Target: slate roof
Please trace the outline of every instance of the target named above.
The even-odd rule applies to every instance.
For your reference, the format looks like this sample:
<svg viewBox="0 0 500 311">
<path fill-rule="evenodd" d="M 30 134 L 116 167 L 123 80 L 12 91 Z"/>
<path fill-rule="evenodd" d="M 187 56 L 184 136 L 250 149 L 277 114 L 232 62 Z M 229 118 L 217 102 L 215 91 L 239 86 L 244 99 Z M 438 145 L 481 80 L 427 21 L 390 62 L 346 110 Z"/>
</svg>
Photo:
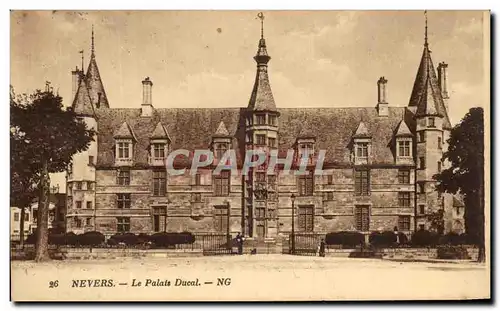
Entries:
<svg viewBox="0 0 500 311">
<path fill-rule="evenodd" d="M 115 132 L 121 128 L 125 122 L 137 140 L 134 150 L 134 166 L 147 166 L 150 137 L 160 121 L 170 136 L 171 142 L 171 150 L 180 149 L 187 149 L 191 151 L 209 148 L 214 135 L 223 121 L 229 135 L 233 137 L 232 143 L 237 155 L 240 165 L 244 156 L 245 144 L 245 108 L 215 108 L 211 109 L 187 108 L 170 108 L 156 109 L 151 118 L 141 117 L 141 109 L 102 109 L 97 111 L 98 117 L 98 166 L 105 167 L 111 167 L 114 163 Z M 372 143 L 373 164 L 394 164 L 394 156 L 391 144 L 402 115 L 406 114 L 410 120 L 412 115 L 405 107 L 389 107 L 389 117 L 379 117 L 375 107 L 368 108 L 287 108 L 279 109 L 279 136 L 278 147 L 280 152 L 285 153 L 288 149 L 292 149 L 301 133 L 308 133 L 316 138 L 315 149 L 326 149 L 325 163 L 334 164 L 349 165 L 352 140 L 361 118 L 370 131 Z"/>
<path fill-rule="evenodd" d="M 410 98 L 409 105 L 417 107 L 417 115 L 421 116 L 429 114 L 442 116 L 444 117 L 443 124 L 443 128 L 447 129 L 451 129 L 451 124 L 447 114 L 444 102 L 439 86 L 438 81 L 431 57 L 431 52 L 426 44 L 424 48 L 412 91 Z"/>
<path fill-rule="evenodd" d="M 99 108 L 108 108 L 109 104 L 101 77 L 99 71 L 95 57 L 94 53 L 92 53 L 88 68 L 85 77 L 85 81 L 89 90 L 89 94 L 93 104 L 97 107 L 97 104 L 99 100 L 99 96 L 98 93 L 101 93 Z"/>
<path fill-rule="evenodd" d="M 277 111 L 276 106 L 272 92 L 269 80 L 267 67 L 267 63 L 269 62 L 270 58 L 267 53 L 265 39 L 261 38 L 259 42 L 259 46 L 257 54 L 254 58 L 258 65 L 257 67 L 257 71 L 253 89 L 251 95 L 248 107 L 250 110 L 259 111 Z"/>
<path fill-rule="evenodd" d="M 95 116 L 95 111 L 86 85 L 84 79 L 80 79 L 80 82 L 72 104 L 73 109 L 77 114 L 89 116 Z"/>
</svg>

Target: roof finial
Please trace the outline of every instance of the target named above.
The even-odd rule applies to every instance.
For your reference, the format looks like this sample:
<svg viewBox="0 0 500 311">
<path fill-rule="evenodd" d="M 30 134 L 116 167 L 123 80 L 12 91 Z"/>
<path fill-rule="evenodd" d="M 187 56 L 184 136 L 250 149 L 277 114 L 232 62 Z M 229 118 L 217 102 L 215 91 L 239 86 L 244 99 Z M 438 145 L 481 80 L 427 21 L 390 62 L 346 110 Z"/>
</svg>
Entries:
<svg viewBox="0 0 500 311">
<path fill-rule="evenodd" d="M 424 46 L 427 47 L 428 45 L 428 25 L 427 14 L 427 10 L 424 11 L 425 21 L 425 41 Z"/>
<path fill-rule="evenodd" d="M 81 54 L 81 59 L 82 65 L 81 69 L 83 70 L 84 66 L 84 51 L 83 49 L 78 52 Z"/>
<path fill-rule="evenodd" d="M 264 28 L 263 24 L 264 20 L 264 15 L 261 11 L 259 14 L 258 12 L 258 17 L 261 21 L 261 39 L 265 38 L 264 37 Z"/>
<path fill-rule="evenodd" d="M 91 55 L 94 56 L 94 50 L 95 52 L 94 47 L 94 26 L 92 23 L 92 29 L 91 44 Z"/>
</svg>

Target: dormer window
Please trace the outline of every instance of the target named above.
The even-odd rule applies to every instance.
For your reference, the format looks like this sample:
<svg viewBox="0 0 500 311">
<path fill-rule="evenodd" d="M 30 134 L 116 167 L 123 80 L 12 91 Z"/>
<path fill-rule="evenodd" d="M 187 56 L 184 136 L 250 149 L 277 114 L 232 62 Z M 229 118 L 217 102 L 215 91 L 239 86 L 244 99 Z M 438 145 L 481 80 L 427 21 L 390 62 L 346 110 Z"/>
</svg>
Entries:
<svg viewBox="0 0 500 311">
<path fill-rule="evenodd" d="M 315 153 L 315 137 L 304 136 L 297 139 L 297 150 L 299 163 L 302 163 L 302 159 L 308 159 L 307 163 L 310 164 L 314 161 L 313 160 Z"/>
<path fill-rule="evenodd" d="M 153 146 L 153 157 L 155 160 L 164 159 L 165 157 L 165 144 L 158 143 L 154 143 Z"/>
<path fill-rule="evenodd" d="M 367 158 L 368 156 L 368 143 L 364 142 L 362 143 L 358 143 L 356 146 L 356 157 L 361 158 Z"/>
<path fill-rule="evenodd" d="M 131 143 L 129 142 L 119 142 L 117 145 L 118 152 L 117 154 L 117 158 L 120 159 L 130 159 L 131 157 Z"/>
<path fill-rule="evenodd" d="M 257 114 L 256 117 L 256 125 L 265 125 L 266 123 L 266 115 L 264 114 Z"/>
<path fill-rule="evenodd" d="M 397 156 L 400 157 L 410 157 L 410 141 L 408 140 L 402 140 L 398 141 L 398 152 Z"/>
</svg>

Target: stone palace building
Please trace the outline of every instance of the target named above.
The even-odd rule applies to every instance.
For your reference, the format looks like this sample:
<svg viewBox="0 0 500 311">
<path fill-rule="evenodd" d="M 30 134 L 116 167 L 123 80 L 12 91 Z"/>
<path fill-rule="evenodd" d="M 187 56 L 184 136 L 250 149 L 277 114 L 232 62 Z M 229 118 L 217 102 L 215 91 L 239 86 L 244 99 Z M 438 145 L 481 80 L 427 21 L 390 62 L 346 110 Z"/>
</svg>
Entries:
<svg viewBox="0 0 500 311">
<path fill-rule="evenodd" d="M 337 231 L 355 231 L 394 230 L 409 233 L 420 228 L 432 229 L 429 215 L 441 210 L 445 213 L 445 231 L 463 232 L 464 207 L 456 197 L 435 191 L 433 176 L 448 164 L 440 162 L 452 127 L 448 116 L 447 63 L 439 63 L 436 71 L 431 59 L 426 29 L 423 51 L 407 107 L 392 107 L 386 97 L 387 81 L 383 76 L 375 83 L 379 91 L 372 106 L 363 108 L 280 108 L 274 99 L 268 73 L 270 58 L 266 48 L 266 40 L 261 35 L 255 57 L 256 77 L 247 108 L 155 108 L 152 102 L 152 82 L 148 77 L 143 80 L 143 103 L 136 108 L 119 108 L 110 104 L 97 66 L 93 31 L 90 62 L 86 72 L 77 68 L 72 72 L 74 97 L 72 108 L 98 133 L 88 150 L 76 155 L 67 173 L 67 230 L 75 232 L 99 231 L 108 235 L 118 232 L 151 233 L 157 232 L 232 233 L 242 232 L 247 237 L 273 239 L 291 232 L 293 205 L 296 231 L 322 233 Z M 264 166 L 252 169 L 248 175 L 212 174 L 214 167 L 207 167 L 192 175 L 188 169 L 184 175 L 174 176 L 167 174 L 165 159 L 170 152 L 177 149 L 211 149 L 218 160 L 227 149 L 235 149 L 240 170 L 246 150 L 253 149 L 286 151 L 293 148 L 298 156 L 306 152 L 313 156 L 321 150 L 326 150 L 323 168 L 327 174 L 315 176 L 312 166 L 309 174 L 299 176 L 281 174 L 279 170 L 268 175 Z M 189 168 L 189 162 L 176 164 Z"/>
</svg>

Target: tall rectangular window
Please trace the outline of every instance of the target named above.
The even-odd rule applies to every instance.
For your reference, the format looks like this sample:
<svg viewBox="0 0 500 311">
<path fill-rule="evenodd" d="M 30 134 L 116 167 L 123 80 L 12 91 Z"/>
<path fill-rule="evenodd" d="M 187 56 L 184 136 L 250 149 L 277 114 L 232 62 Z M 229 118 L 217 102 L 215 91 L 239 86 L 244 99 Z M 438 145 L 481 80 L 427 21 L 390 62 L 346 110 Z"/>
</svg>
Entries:
<svg viewBox="0 0 500 311">
<path fill-rule="evenodd" d="M 216 159 L 222 159 L 227 150 L 227 145 L 222 143 L 216 145 L 215 155 Z"/>
<path fill-rule="evenodd" d="M 370 187 L 370 177 L 369 170 L 365 169 L 359 169 L 355 171 L 355 191 L 356 195 L 364 196 L 369 195 Z"/>
<path fill-rule="evenodd" d="M 304 232 L 313 232 L 314 230 L 314 207 L 310 206 L 305 206 L 307 207 L 299 207 L 298 215 L 298 219 L 299 231 Z"/>
<path fill-rule="evenodd" d="M 410 229 L 410 225 L 411 217 L 407 215 L 402 215 L 398 217 L 398 230 L 403 231 L 409 231 Z"/>
<path fill-rule="evenodd" d="M 441 172 L 442 168 L 442 163 L 443 162 L 439 161 L 437 163 L 437 168 L 438 172 Z"/>
<path fill-rule="evenodd" d="M 327 175 L 327 183 L 328 185 L 332 185 L 333 183 L 333 175 Z"/>
<path fill-rule="evenodd" d="M 418 213 L 421 215 L 424 215 L 425 213 L 425 206 L 424 204 L 420 204 L 418 209 Z"/>
<path fill-rule="evenodd" d="M 123 169 L 118 172 L 118 184 L 121 185 L 130 185 L 130 170 L 127 170 Z"/>
<path fill-rule="evenodd" d="M 410 157 L 410 141 L 399 141 L 398 143 L 399 147 L 398 149 L 400 158 L 401 157 Z"/>
<path fill-rule="evenodd" d="M 82 207 L 82 201 L 76 201 L 76 207 L 77 209 L 81 209 Z"/>
<path fill-rule="evenodd" d="M 410 170 L 406 169 L 400 169 L 398 172 L 398 182 L 401 184 L 409 184 L 410 182 Z"/>
<path fill-rule="evenodd" d="M 370 219 L 369 210 L 369 206 L 356 206 L 355 209 L 355 214 L 356 230 L 361 231 L 365 231 L 363 232 L 369 231 L 369 225 Z"/>
<path fill-rule="evenodd" d="M 129 232 L 130 230 L 130 217 L 117 217 L 117 232 Z"/>
<path fill-rule="evenodd" d="M 222 171 L 219 175 L 215 175 L 213 176 L 214 182 L 214 195 L 217 196 L 225 196 L 229 195 L 230 183 L 230 172 L 228 171 Z"/>
<path fill-rule="evenodd" d="M 364 158 L 368 157 L 368 143 L 358 143 L 356 144 L 357 148 L 357 157 Z"/>
<path fill-rule="evenodd" d="M 442 141 L 441 137 L 438 137 L 438 148 L 441 149 L 442 147 Z"/>
<path fill-rule="evenodd" d="M 82 182 L 81 181 L 77 181 L 76 184 L 76 189 L 78 190 L 82 190 Z"/>
<path fill-rule="evenodd" d="M 299 186 L 299 195 L 302 196 L 312 196 L 314 192 L 314 176 L 312 171 L 299 176 L 298 180 Z"/>
<path fill-rule="evenodd" d="M 265 125 L 266 123 L 266 118 L 265 114 L 260 114 L 256 115 L 256 124 L 259 125 Z"/>
<path fill-rule="evenodd" d="M 165 158 L 165 145 L 163 144 L 155 143 L 153 146 L 153 157 L 156 159 L 161 159 Z"/>
<path fill-rule="evenodd" d="M 129 209 L 131 206 L 131 196 L 129 193 L 125 194 L 121 193 L 123 194 L 117 194 L 117 207 L 121 209 Z"/>
<path fill-rule="evenodd" d="M 92 201 L 87 201 L 86 204 L 86 208 L 88 209 L 92 209 Z"/>
<path fill-rule="evenodd" d="M 418 189 L 420 194 L 424 194 L 425 192 L 425 184 L 424 182 L 420 182 L 419 184 L 418 182 Z"/>
<path fill-rule="evenodd" d="M 165 196 L 166 192 L 166 172 L 164 171 L 153 171 L 153 195 L 156 196 Z"/>
<path fill-rule="evenodd" d="M 130 152 L 129 147 L 130 143 L 126 142 L 119 142 L 118 145 L 118 158 L 121 159 L 129 159 L 130 157 Z"/>
<path fill-rule="evenodd" d="M 263 134 L 257 134 L 256 137 L 256 144 L 259 145 L 266 145 L 266 136 Z"/>
<path fill-rule="evenodd" d="M 420 157 L 419 160 L 419 169 L 425 169 L 425 157 Z"/>
<path fill-rule="evenodd" d="M 86 226 L 90 226 L 91 224 L 91 219 L 92 218 L 88 217 L 86 219 Z"/>
<path fill-rule="evenodd" d="M 216 206 L 215 209 L 215 227 L 218 232 L 223 233 L 227 233 L 228 229 L 229 215 L 228 207 L 226 205 L 222 205 L 220 206 Z"/>
<path fill-rule="evenodd" d="M 425 133 L 424 131 L 420 131 L 419 133 L 418 131 L 418 141 L 421 142 L 425 142 Z"/>
<path fill-rule="evenodd" d="M 94 190 L 94 183 L 90 181 L 87 181 L 87 190 Z"/>
<path fill-rule="evenodd" d="M 15 212 L 14 215 L 14 221 L 19 221 L 19 215 L 21 215 L 17 212 Z"/>
<path fill-rule="evenodd" d="M 433 117 L 429 117 L 428 120 L 428 127 L 435 127 L 435 118 Z"/>
<path fill-rule="evenodd" d="M 269 137 L 268 139 L 269 147 L 272 148 L 276 148 L 277 146 L 276 142 L 276 138 L 272 137 Z"/>
<path fill-rule="evenodd" d="M 199 173 L 198 172 L 195 176 L 195 185 L 201 185 L 201 174 Z"/>
<path fill-rule="evenodd" d="M 398 202 L 400 207 L 410 207 L 410 192 L 399 192 L 398 195 Z"/>
<path fill-rule="evenodd" d="M 89 159 L 88 165 L 93 166 L 94 164 L 94 156 L 89 156 L 88 161 Z"/>
<path fill-rule="evenodd" d="M 269 120 L 269 124 L 275 126 L 277 125 L 277 117 L 274 115 L 270 115 L 268 116 Z"/>
</svg>

